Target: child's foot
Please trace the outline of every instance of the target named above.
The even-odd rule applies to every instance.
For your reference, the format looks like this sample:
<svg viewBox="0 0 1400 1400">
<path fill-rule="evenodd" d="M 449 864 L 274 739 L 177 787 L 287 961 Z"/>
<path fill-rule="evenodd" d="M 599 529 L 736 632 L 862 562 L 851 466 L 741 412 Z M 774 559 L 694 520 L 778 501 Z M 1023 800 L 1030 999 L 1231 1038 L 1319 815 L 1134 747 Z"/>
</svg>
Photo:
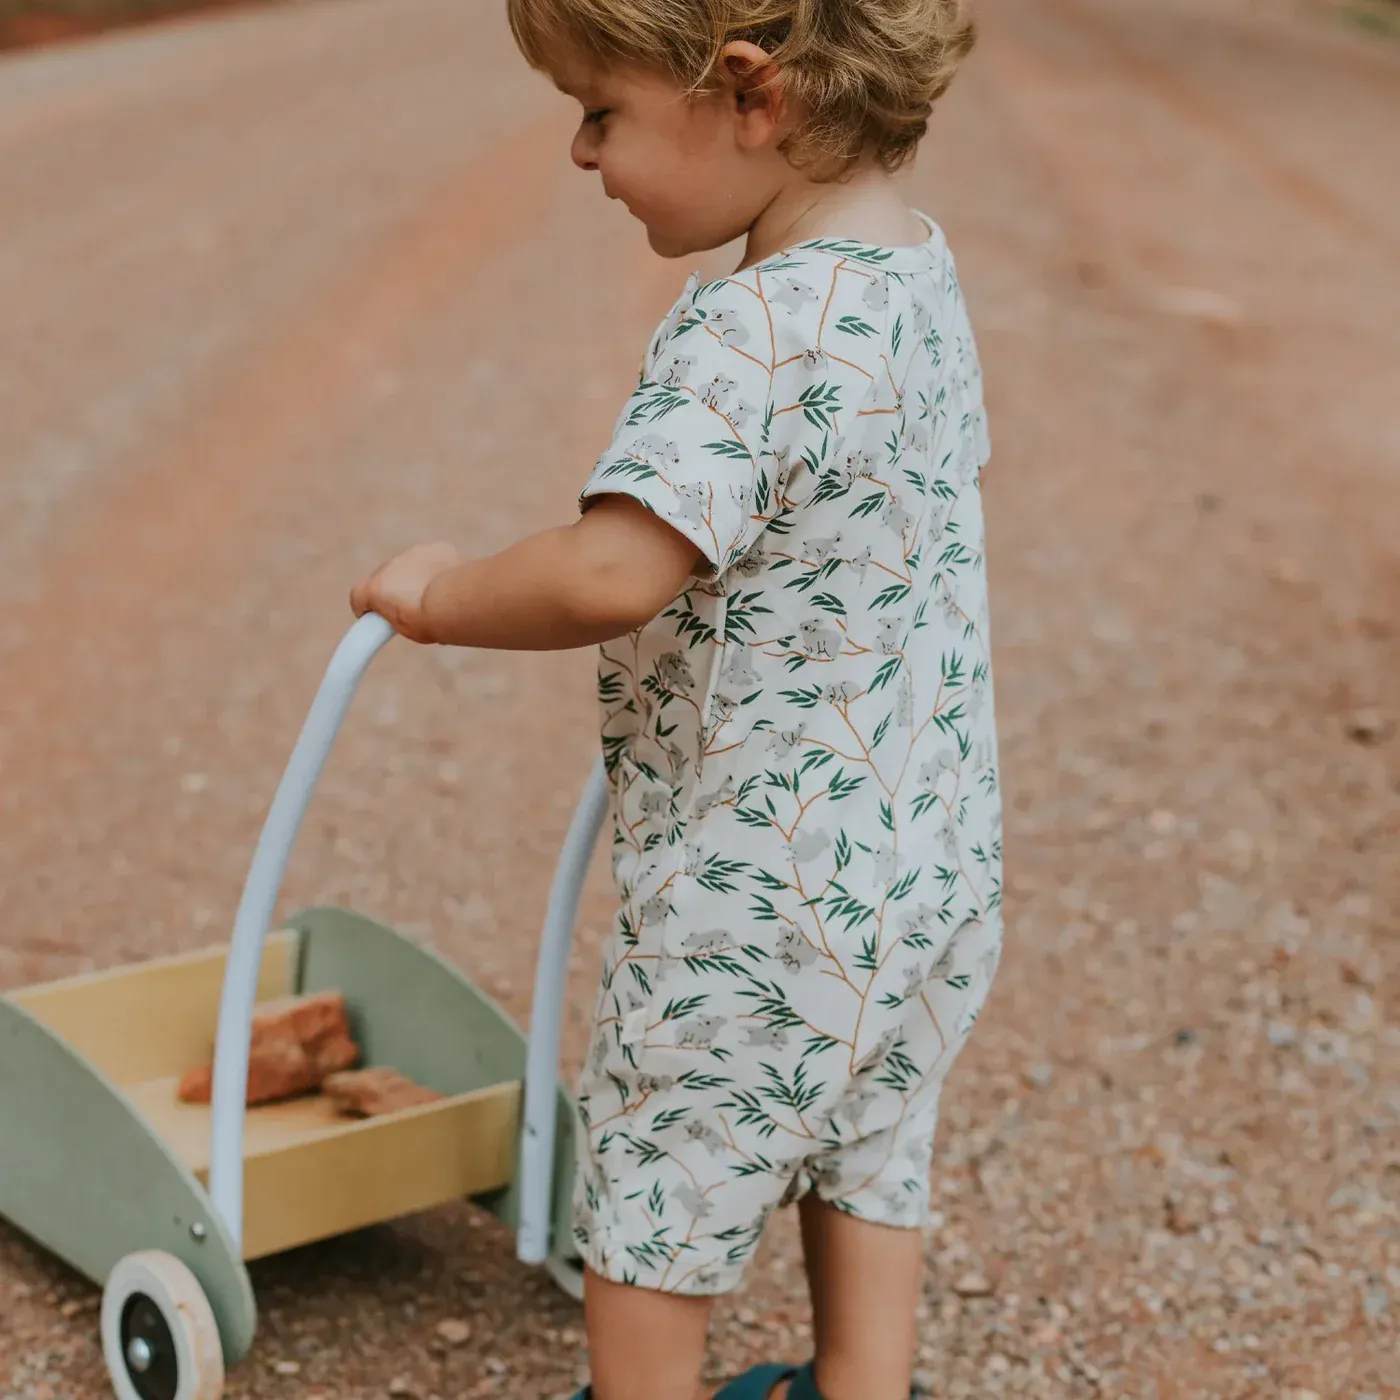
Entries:
<svg viewBox="0 0 1400 1400">
<path fill-rule="evenodd" d="M 788 1400 L 790 1390 L 799 1373 L 796 1367 L 771 1364 L 755 1366 L 740 1376 L 728 1382 L 710 1396 L 710 1400 Z"/>
</svg>

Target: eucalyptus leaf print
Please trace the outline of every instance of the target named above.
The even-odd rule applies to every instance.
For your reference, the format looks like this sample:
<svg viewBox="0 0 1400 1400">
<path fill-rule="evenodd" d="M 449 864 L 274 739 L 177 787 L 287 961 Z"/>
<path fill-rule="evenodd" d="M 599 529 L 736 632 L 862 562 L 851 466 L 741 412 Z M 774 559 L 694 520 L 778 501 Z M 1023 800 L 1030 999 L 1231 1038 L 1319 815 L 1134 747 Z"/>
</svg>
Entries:
<svg viewBox="0 0 1400 1400">
<path fill-rule="evenodd" d="M 719 281 L 692 279 L 651 342 L 637 385 L 580 499 L 623 493 L 640 501 L 695 546 L 697 569 L 683 592 L 645 629 L 602 647 L 597 689 L 612 804 L 613 869 L 621 904 L 605 952 L 589 1053 L 580 1079 L 575 1241 L 587 1262 L 603 1276 L 675 1292 L 714 1293 L 735 1287 L 771 1210 L 813 1189 L 848 1214 L 912 1228 L 927 1220 L 929 1161 L 941 1084 L 980 1013 L 1001 952 L 1001 820 L 979 481 L 989 450 L 976 347 L 943 235 L 931 225 L 927 243 L 902 249 L 817 239 Z"/>
</svg>

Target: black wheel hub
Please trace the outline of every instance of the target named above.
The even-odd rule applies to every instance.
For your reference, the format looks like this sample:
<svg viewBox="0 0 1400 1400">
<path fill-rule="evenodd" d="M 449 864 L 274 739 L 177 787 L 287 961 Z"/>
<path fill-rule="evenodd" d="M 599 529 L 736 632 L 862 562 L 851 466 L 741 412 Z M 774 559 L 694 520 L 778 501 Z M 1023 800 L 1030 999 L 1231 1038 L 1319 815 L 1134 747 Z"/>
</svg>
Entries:
<svg viewBox="0 0 1400 1400">
<path fill-rule="evenodd" d="M 176 1400 L 179 1384 L 177 1349 L 171 1331 L 160 1309 L 149 1296 L 137 1293 L 131 1296 L 124 1305 L 120 1322 L 120 1337 L 123 1357 L 129 1379 L 142 1400 Z"/>
</svg>

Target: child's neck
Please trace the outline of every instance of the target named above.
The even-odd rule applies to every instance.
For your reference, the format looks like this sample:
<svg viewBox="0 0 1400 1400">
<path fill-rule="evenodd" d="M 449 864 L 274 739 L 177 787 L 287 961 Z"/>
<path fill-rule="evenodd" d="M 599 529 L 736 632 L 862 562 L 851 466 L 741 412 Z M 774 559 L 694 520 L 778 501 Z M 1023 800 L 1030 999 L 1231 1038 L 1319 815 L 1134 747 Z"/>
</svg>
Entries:
<svg viewBox="0 0 1400 1400">
<path fill-rule="evenodd" d="M 907 246 L 924 242 L 929 237 L 926 225 L 909 209 L 891 177 L 878 167 L 863 167 L 844 182 L 820 184 L 798 178 L 779 189 L 749 230 L 741 268 L 750 267 L 787 247 L 816 238 L 838 237 L 881 246 Z"/>
</svg>

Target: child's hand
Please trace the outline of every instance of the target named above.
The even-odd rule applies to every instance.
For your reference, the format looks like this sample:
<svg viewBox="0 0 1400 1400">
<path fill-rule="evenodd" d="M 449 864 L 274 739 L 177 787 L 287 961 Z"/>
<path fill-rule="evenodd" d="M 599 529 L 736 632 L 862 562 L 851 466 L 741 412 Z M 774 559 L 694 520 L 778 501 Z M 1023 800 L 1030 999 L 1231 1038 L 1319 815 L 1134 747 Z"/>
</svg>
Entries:
<svg viewBox="0 0 1400 1400">
<path fill-rule="evenodd" d="M 412 547 L 390 560 L 354 587 L 350 597 L 352 611 L 358 617 L 370 611 L 379 614 L 400 634 L 418 643 L 433 643 L 440 640 L 432 634 L 424 608 L 424 599 L 428 586 L 437 576 L 459 565 L 459 555 L 452 545 L 440 542 Z"/>
</svg>

